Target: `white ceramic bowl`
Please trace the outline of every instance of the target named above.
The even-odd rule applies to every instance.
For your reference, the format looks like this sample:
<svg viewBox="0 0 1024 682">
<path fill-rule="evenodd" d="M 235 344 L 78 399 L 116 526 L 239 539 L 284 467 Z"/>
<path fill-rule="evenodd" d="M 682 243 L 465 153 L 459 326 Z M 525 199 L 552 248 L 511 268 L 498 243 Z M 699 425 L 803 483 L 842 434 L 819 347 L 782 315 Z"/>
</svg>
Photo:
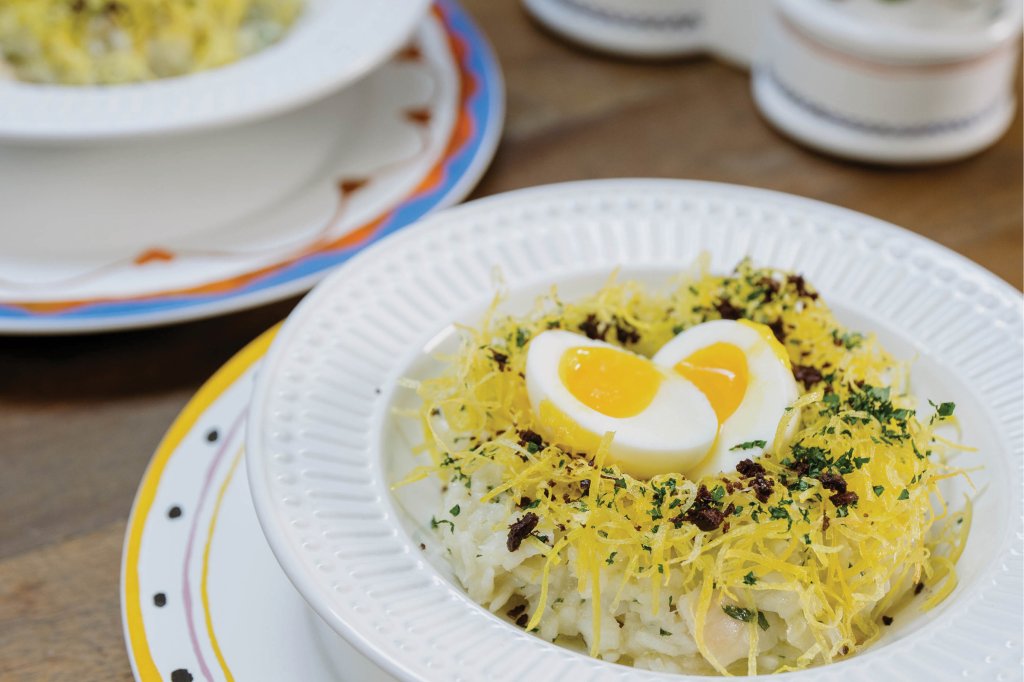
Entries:
<svg viewBox="0 0 1024 682">
<path fill-rule="evenodd" d="M 683 181 L 591 181 L 536 188 L 481 200 L 437 214 L 363 252 L 322 283 L 289 317 L 262 365 L 248 419 L 247 460 L 252 498 L 271 548 L 296 587 L 328 625 L 389 672 L 404 680 L 669 680 L 675 678 L 599 661 L 535 638 L 471 601 L 450 576 L 443 558 L 420 550 L 419 543 L 437 546 L 426 521 L 440 509 L 439 485 L 423 482 L 391 492 L 390 487 L 414 466 L 410 446 L 420 439 L 416 425 L 392 412 L 414 400 L 397 379 L 429 375 L 439 368 L 429 353 L 453 341 L 452 321 L 476 322 L 493 294 L 493 266 L 501 267 L 516 310 L 557 282 L 563 298 L 575 298 L 600 286 L 611 269 L 645 281 L 661 281 L 707 251 L 715 271 L 726 271 L 747 254 L 757 262 L 804 272 L 847 325 L 876 333 L 896 356 L 915 359 L 912 379 L 920 395 L 955 400 L 966 440 L 981 449 L 985 468 L 972 475 L 982 493 L 975 503 L 975 524 L 958 567 L 961 583 L 948 599 L 927 615 L 903 611 L 882 639 L 861 655 L 826 667 L 772 678 L 856 682 L 873 680 L 1010 679 L 1019 674 L 1022 639 L 1022 487 L 1024 428 L 1022 304 L 1019 292 L 973 263 L 917 235 L 860 214 L 794 196 L 733 186 Z"/>
<path fill-rule="evenodd" d="M 0 81 L 0 141 L 77 141 L 192 131 L 257 119 L 310 102 L 360 78 L 391 55 L 412 34 L 427 8 L 430 0 L 388 0 L 384 2 L 366 2 L 362 0 L 306 0 L 302 14 L 279 42 L 233 64 L 185 76 L 117 86 L 67 86 L 31 84 L 8 79 Z"/>
</svg>

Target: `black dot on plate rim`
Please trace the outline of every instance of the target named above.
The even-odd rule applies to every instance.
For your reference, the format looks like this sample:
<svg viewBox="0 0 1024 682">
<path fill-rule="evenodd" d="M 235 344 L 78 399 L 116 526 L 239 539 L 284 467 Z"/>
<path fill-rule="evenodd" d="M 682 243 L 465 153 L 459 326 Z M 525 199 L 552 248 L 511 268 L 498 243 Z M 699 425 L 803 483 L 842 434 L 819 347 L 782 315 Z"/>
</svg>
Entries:
<svg viewBox="0 0 1024 682">
<path fill-rule="evenodd" d="M 208 442 L 212 443 L 216 442 L 219 438 L 219 432 L 215 427 L 207 432 L 205 437 Z"/>
<path fill-rule="evenodd" d="M 183 668 L 175 669 L 171 674 L 171 682 L 192 682 L 194 678 L 188 670 Z"/>
<path fill-rule="evenodd" d="M 160 591 L 153 596 L 153 601 L 156 607 L 162 607 L 166 605 L 166 595 Z"/>
<path fill-rule="evenodd" d="M 178 519 L 182 514 L 182 510 L 180 506 L 175 505 L 170 508 L 168 512 L 168 517 L 172 519 Z"/>
</svg>

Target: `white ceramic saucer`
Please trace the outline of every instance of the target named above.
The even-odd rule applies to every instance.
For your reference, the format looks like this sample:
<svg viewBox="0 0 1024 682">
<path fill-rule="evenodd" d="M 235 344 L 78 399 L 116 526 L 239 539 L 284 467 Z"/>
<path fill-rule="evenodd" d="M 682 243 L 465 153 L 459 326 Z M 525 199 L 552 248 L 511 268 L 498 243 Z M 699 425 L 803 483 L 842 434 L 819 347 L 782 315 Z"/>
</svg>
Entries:
<svg viewBox="0 0 1024 682">
<path fill-rule="evenodd" d="M 0 146 L 0 197 L 6 229 L 0 231 L 0 333 L 73 333 L 150 326 L 220 314 L 299 294 L 354 253 L 433 210 L 464 199 L 489 164 L 499 139 L 503 117 L 503 89 L 498 65 L 483 36 L 454 0 L 439 0 L 412 42 L 375 73 L 334 97 L 282 117 L 231 129 L 167 139 L 124 142 L 75 149 L 16 145 Z"/>
<path fill-rule="evenodd" d="M 250 390 L 262 357 L 274 334 L 274 329 L 252 343 L 214 375 L 186 407 L 161 444 L 141 484 L 127 530 L 122 569 L 122 609 L 125 637 L 135 678 L 141 682 L 168 680 L 175 682 L 222 680 L 332 682 L 383 682 L 392 680 L 326 627 L 293 588 L 270 551 L 257 522 L 247 486 L 242 440 Z"/>
</svg>

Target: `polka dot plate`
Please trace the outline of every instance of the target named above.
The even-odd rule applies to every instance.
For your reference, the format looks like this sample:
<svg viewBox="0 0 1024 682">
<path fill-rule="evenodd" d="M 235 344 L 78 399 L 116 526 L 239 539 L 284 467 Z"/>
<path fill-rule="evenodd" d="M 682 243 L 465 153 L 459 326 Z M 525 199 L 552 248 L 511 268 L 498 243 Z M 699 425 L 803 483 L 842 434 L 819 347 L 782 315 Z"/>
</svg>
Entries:
<svg viewBox="0 0 1024 682">
<path fill-rule="evenodd" d="M 248 490 L 242 446 L 249 395 L 262 358 L 276 330 L 271 330 L 248 346 L 211 378 L 184 410 L 162 441 L 141 483 L 127 531 L 123 557 L 121 598 L 125 637 L 135 678 L 140 681 L 203 682 L 229 680 L 326 682 L 340 680 L 383 682 L 390 679 L 322 624 L 289 582 L 268 548 L 258 524 Z"/>
</svg>

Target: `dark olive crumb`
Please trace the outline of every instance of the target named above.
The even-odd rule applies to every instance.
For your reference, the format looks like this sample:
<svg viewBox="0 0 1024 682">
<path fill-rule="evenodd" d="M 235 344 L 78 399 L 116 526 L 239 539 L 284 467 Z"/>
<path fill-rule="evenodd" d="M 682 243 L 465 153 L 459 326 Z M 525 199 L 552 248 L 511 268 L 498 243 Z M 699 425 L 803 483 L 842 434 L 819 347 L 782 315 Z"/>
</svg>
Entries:
<svg viewBox="0 0 1024 682">
<path fill-rule="evenodd" d="M 725 516 L 721 511 L 711 508 L 707 508 L 694 511 L 687 514 L 687 520 L 694 524 L 701 530 L 707 532 L 713 531 L 721 525 Z"/>
<path fill-rule="evenodd" d="M 707 532 L 713 531 L 721 525 L 725 517 L 724 513 L 715 507 L 716 502 L 713 494 L 703 484 L 699 488 L 693 504 L 685 513 L 669 520 L 677 527 L 684 521 L 694 524 L 701 530 Z"/>
<path fill-rule="evenodd" d="M 800 275 L 789 275 L 786 280 L 795 287 L 794 288 L 798 296 L 808 298 L 813 300 L 818 298 L 818 292 L 808 288 L 804 277 Z"/>
<path fill-rule="evenodd" d="M 913 592 L 915 596 L 921 593 L 923 590 L 925 586 L 923 582 L 920 582 L 916 583 L 914 588 L 914 592 Z"/>
<path fill-rule="evenodd" d="M 426 550 L 426 546 L 424 543 L 420 543 L 419 545 L 420 549 L 425 551 Z"/>
<path fill-rule="evenodd" d="M 761 474 L 761 475 L 765 474 L 765 470 L 763 466 L 754 462 L 750 459 L 744 459 L 737 464 L 736 467 L 737 472 L 746 477 L 752 477 Z"/>
<path fill-rule="evenodd" d="M 843 476 L 833 472 L 823 472 L 818 478 L 824 488 L 831 490 L 838 493 L 845 493 L 847 490 L 847 483 Z"/>
<path fill-rule="evenodd" d="M 859 498 L 856 492 L 848 491 L 847 492 L 837 493 L 829 498 L 832 503 L 837 507 L 847 506 L 852 504 L 856 504 Z"/>
<path fill-rule="evenodd" d="M 808 389 L 823 380 L 823 374 L 817 367 L 794 364 L 792 370 L 793 375 L 796 380 L 802 383 Z"/>
<path fill-rule="evenodd" d="M 636 328 L 624 320 L 615 318 L 615 327 L 616 337 L 619 342 L 623 344 L 636 344 L 641 340 L 641 336 Z"/>
<path fill-rule="evenodd" d="M 743 318 L 743 313 L 742 309 L 733 306 L 728 299 L 722 299 L 714 306 L 722 319 L 731 320 L 737 320 Z"/>
<path fill-rule="evenodd" d="M 507 612 L 507 614 L 510 618 L 515 619 L 524 613 L 526 608 L 524 604 L 521 604 L 514 607 Z"/>
<path fill-rule="evenodd" d="M 757 499 L 762 503 L 766 503 L 770 497 L 772 493 L 774 485 L 774 481 L 770 478 L 765 477 L 761 474 L 757 474 L 754 478 L 751 484 L 752 489 Z"/>
<path fill-rule="evenodd" d="M 506 367 L 508 360 L 508 356 L 509 355 L 492 350 L 491 354 L 494 361 L 497 365 L 500 371 L 504 371 Z"/>
<path fill-rule="evenodd" d="M 579 329 L 589 338 L 595 340 L 604 340 L 607 333 L 607 325 L 600 322 L 595 314 L 589 314 L 579 326 Z"/>
<path fill-rule="evenodd" d="M 506 544 L 508 551 L 512 552 L 516 551 L 520 548 L 522 541 L 534 531 L 539 522 L 539 518 L 534 512 L 527 512 L 524 516 L 510 525 Z"/>
<path fill-rule="evenodd" d="M 532 444 L 537 450 L 545 449 L 546 445 L 541 435 L 534 431 L 527 429 L 518 432 L 519 438 L 518 444 L 523 447 L 527 447 Z"/>
<path fill-rule="evenodd" d="M 528 623 L 529 623 L 529 619 L 528 615 L 524 613 L 517 618 L 515 622 L 519 627 L 525 628 Z"/>
<path fill-rule="evenodd" d="M 889 616 L 883 615 L 882 617 L 882 621 L 885 626 L 889 626 L 893 623 L 894 619 L 893 618 Z"/>
</svg>

